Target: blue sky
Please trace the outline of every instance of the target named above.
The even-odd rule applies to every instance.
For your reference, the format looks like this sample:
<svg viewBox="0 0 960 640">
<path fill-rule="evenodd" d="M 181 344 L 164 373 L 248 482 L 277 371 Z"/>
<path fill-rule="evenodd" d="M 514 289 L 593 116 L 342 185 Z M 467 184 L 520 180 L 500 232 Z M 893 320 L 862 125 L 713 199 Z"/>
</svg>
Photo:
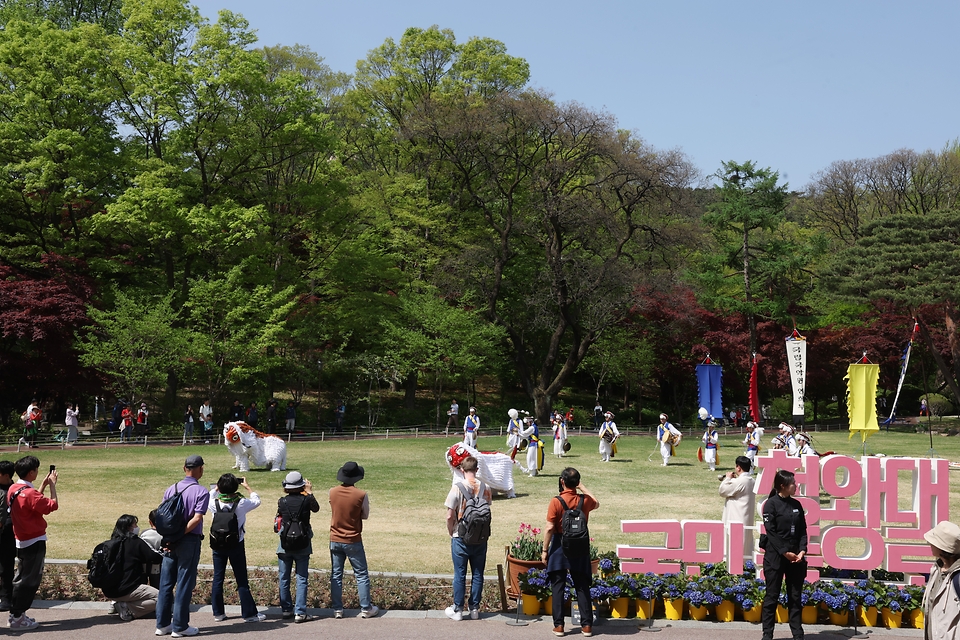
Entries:
<svg viewBox="0 0 960 640">
<path fill-rule="evenodd" d="M 562 0 L 490 0 L 467 2 L 452 0 L 192 0 L 211 21 L 224 8 L 245 15 L 264 45 L 306 44 L 336 70 L 353 73 L 357 61 L 389 37 L 398 40 L 406 28 L 436 25 L 453 30 L 460 42 L 477 35 L 502 40 L 510 54 L 525 58 L 531 66 L 531 85 L 550 91 L 558 101 L 573 101 L 614 114 L 623 128 L 632 130 L 655 147 L 683 150 L 705 176 L 717 171 L 722 160 L 752 161 L 778 171 L 792 189 L 802 189 L 816 172 L 839 160 L 875 157 L 902 148 L 938 150 L 960 136 L 960 53 L 956 33 L 960 20 L 960 1 L 885 1 L 812 0 L 794 1 L 621 0 L 591 3 Z"/>
</svg>

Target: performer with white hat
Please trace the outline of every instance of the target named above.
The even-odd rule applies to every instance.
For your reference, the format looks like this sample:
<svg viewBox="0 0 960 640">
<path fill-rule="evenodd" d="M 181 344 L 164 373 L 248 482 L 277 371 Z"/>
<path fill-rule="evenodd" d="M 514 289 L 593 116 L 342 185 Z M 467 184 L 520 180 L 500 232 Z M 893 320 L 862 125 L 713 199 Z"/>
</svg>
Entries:
<svg viewBox="0 0 960 640">
<path fill-rule="evenodd" d="M 599 450 L 602 462 L 609 462 L 617 450 L 615 444 L 620 435 L 616 423 L 613 421 L 614 415 L 611 411 L 606 411 L 604 415 L 605 419 L 600 428 L 599 433 L 600 442 L 599 443 Z"/>
<path fill-rule="evenodd" d="M 755 466 L 756 460 L 761 444 L 761 440 L 765 430 L 755 422 L 751 421 L 746 424 L 748 430 L 743 442 L 746 447 L 745 456 L 750 460 L 751 464 L 750 474 L 755 473 Z"/>
<path fill-rule="evenodd" d="M 544 461 L 544 444 L 540 439 L 539 428 L 536 422 L 530 415 L 524 419 L 525 427 L 520 433 L 520 438 L 528 438 L 529 443 L 527 449 L 527 466 L 530 477 L 536 477 L 543 467 Z"/>
<path fill-rule="evenodd" d="M 670 458 L 674 455 L 674 446 L 679 444 L 682 438 L 681 432 L 677 429 L 668 421 L 668 417 L 664 412 L 659 415 L 660 424 L 658 428 L 657 437 L 660 443 L 660 450 L 663 461 L 661 466 L 667 466 Z"/>
<path fill-rule="evenodd" d="M 564 457 L 564 446 L 567 441 L 567 429 L 565 421 L 559 412 L 555 412 L 552 426 L 554 437 L 554 444 L 553 451 L 556 456 L 560 458 Z"/>
<path fill-rule="evenodd" d="M 476 408 L 471 406 L 464 423 L 464 438 L 463 442 L 468 446 L 475 448 L 477 436 L 480 426 L 480 420 L 476 413 Z"/>
<path fill-rule="evenodd" d="M 507 437 L 506 446 L 510 451 L 510 458 L 515 461 L 516 454 L 521 441 L 520 431 L 524 428 L 519 418 L 519 412 L 515 409 L 511 408 L 508 412 L 509 420 L 507 427 Z"/>
<path fill-rule="evenodd" d="M 812 441 L 810 435 L 804 432 L 799 432 L 796 436 L 796 440 L 798 448 L 797 456 L 799 457 L 805 455 L 819 455 L 817 451 L 812 446 Z"/>
<path fill-rule="evenodd" d="M 717 428 L 717 424 L 714 419 L 710 419 L 707 424 L 702 440 L 704 444 L 703 453 L 703 459 L 708 465 L 710 471 L 716 471 L 717 455 L 717 450 L 719 439 Z"/>
<path fill-rule="evenodd" d="M 799 447 L 793 434 L 794 430 L 792 426 L 782 421 L 779 426 L 780 434 L 783 438 L 784 442 L 784 448 L 790 456 L 798 456 Z"/>
</svg>

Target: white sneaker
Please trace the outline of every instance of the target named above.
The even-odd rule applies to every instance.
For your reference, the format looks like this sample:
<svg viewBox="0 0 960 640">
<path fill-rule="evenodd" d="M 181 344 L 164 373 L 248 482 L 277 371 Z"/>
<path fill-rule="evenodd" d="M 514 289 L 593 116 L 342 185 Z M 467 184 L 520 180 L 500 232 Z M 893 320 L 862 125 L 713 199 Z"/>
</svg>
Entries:
<svg viewBox="0 0 960 640">
<path fill-rule="evenodd" d="M 444 612 L 446 616 L 452 620 L 457 621 L 462 621 L 462 612 L 455 609 L 453 605 L 447 607 Z"/>
<path fill-rule="evenodd" d="M 38 624 L 34 619 L 27 617 L 25 614 L 8 622 L 10 630 L 28 630 L 36 628 Z"/>
<path fill-rule="evenodd" d="M 335 610 L 334 614 L 334 618 L 337 619 L 342 619 L 343 617 L 343 610 Z"/>
<path fill-rule="evenodd" d="M 214 621 L 217 622 L 221 622 L 227 620 L 227 616 L 225 614 L 222 614 L 218 615 L 214 615 Z"/>
<path fill-rule="evenodd" d="M 479 618 L 479 610 L 477 609 L 474 609 L 470 610 L 470 619 L 473 620 L 478 620 Z"/>
<path fill-rule="evenodd" d="M 360 617 L 366 619 L 375 617 L 379 613 L 379 609 L 376 605 L 372 605 L 369 609 L 361 611 Z"/>
<path fill-rule="evenodd" d="M 172 631 L 172 624 L 162 627 L 157 627 L 155 630 L 155 636 L 161 636 L 170 635 Z"/>
<path fill-rule="evenodd" d="M 266 620 L 266 614 L 262 613 L 258 613 L 255 615 L 250 617 L 244 618 L 244 622 L 249 623 L 253 623 L 262 622 Z"/>
<path fill-rule="evenodd" d="M 197 627 L 190 626 L 180 631 L 173 631 L 171 635 L 175 638 L 195 636 L 199 633 L 199 629 Z"/>
</svg>

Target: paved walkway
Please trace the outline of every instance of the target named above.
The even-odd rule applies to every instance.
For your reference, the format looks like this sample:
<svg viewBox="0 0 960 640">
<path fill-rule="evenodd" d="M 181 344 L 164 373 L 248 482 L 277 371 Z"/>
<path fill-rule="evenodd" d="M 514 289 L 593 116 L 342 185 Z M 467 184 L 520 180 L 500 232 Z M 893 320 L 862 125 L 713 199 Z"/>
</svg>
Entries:
<svg viewBox="0 0 960 640">
<path fill-rule="evenodd" d="M 250 639 L 268 635 L 279 638 L 294 635 L 298 638 L 348 638 L 352 640 L 448 640 L 467 634 L 472 638 L 524 640 L 528 639 L 545 640 L 552 637 L 552 622 L 549 618 L 520 616 L 527 626 L 510 626 L 517 617 L 500 614 L 484 614 L 479 621 L 450 622 L 441 611 L 388 611 L 373 619 L 356 618 L 359 611 L 347 611 L 345 619 L 335 620 L 330 609 L 310 610 L 320 619 L 298 625 L 280 619 L 278 608 L 260 609 L 268 614 L 268 620 L 258 624 L 244 623 L 239 617 L 239 606 L 225 607 L 230 619 L 219 623 L 214 622 L 210 606 L 193 607 L 190 623 L 200 628 L 200 637 L 236 638 L 239 634 L 249 634 Z M 100 640 L 116 638 L 154 638 L 155 621 L 150 618 L 124 623 L 116 616 L 108 615 L 106 603 L 39 601 L 29 613 L 41 623 L 38 629 L 22 633 L 31 636 L 68 638 L 72 640 Z M 654 626 L 662 631 L 655 634 L 639 630 L 637 620 L 605 620 L 594 628 L 594 636 L 628 636 L 655 637 L 659 640 L 743 640 L 760 636 L 760 626 L 742 622 L 724 623 L 654 620 Z M 853 629 L 819 625 L 806 625 L 806 637 L 819 640 L 844 639 L 850 637 Z M 899 638 L 922 639 L 922 631 L 913 629 L 893 630 L 868 628 L 868 638 L 894 639 Z M 778 625 L 775 639 L 791 638 L 787 625 Z M 579 629 L 571 632 L 569 618 L 566 625 L 568 638 L 580 639 Z M 11 634 L 7 629 L 0 633 Z"/>
</svg>

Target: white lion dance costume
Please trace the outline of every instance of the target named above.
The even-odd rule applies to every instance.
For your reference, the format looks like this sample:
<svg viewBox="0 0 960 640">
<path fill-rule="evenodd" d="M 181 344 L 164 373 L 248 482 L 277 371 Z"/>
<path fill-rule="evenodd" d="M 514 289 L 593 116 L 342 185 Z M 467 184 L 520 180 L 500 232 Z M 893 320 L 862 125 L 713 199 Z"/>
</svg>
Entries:
<svg viewBox="0 0 960 640">
<path fill-rule="evenodd" d="M 458 465 L 468 456 L 472 456 L 478 460 L 477 478 L 486 484 L 494 491 L 505 494 L 507 498 L 515 498 L 514 485 L 512 474 L 514 463 L 508 455 L 498 452 L 481 452 L 462 443 L 458 443 L 452 446 L 446 451 L 445 458 L 453 474 L 452 484 L 463 482 L 465 478 Z"/>
<path fill-rule="evenodd" d="M 232 422 L 225 424 L 223 433 L 225 444 L 236 459 L 236 468 L 242 471 L 249 471 L 251 466 L 260 467 L 269 467 L 271 471 L 280 471 L 286 469 L 286 444 L 281 438 L 260 432 L 244 422 Z"/>
</svg>

